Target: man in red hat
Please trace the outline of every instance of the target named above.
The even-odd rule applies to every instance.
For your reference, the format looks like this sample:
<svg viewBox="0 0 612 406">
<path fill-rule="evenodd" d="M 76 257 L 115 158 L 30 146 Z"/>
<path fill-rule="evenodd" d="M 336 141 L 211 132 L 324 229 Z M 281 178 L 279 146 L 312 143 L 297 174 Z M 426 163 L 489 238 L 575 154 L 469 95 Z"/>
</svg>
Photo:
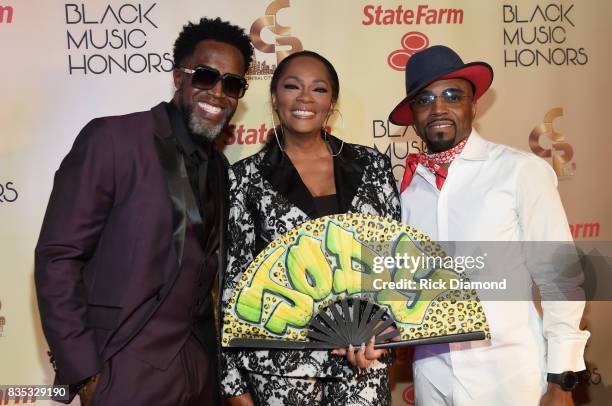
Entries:
<svg viewBox="0 0 612 406">
<path fill-rule="evenodd" d="M 406 67 L 406 96 L 388 117 L 395 125 L 411 125 L 428 147 L 428 152 L 408 155 L 404 177 L 400 183 L 402 220 L 438 241 L 494 241 L 511 251 L 524 241 L 571 242 L 570 230 L 556 186 L 557 180 L 554 172 L 546 162 L 534 155 L 484 140 L 472 126 L 479 97 L 490 87 L 493 77 L 493 69 L 484 62 L 464 63 L 454 51 L 444 46 L 434 46 L 412 56 Z M 561 286 L 558 282 L 562 278 L 551 257 L 531 267 L 534 262 L 527 256 L 525 261 L 516 261 L 510 268 L 513 279 L 525 282 L 517 290 L 523 289 L 521 298 L 483 300 L 482 304 L 490 327 L 490 340 L 421 346 L 416 349 L 414 366 L 415 394 L 418 405 L 573 405 L 571 391 L 586 375 L 583 353 L 589 333 L 578 328 L 585 304 L 578 285 L 581 275 L 571 279 L 569 284 Z M 554 291 L 579 300 L 541 300 L 542 318 L 533 302 L 531 288 L 532 280 L 542 292 Z"/>
</svg>

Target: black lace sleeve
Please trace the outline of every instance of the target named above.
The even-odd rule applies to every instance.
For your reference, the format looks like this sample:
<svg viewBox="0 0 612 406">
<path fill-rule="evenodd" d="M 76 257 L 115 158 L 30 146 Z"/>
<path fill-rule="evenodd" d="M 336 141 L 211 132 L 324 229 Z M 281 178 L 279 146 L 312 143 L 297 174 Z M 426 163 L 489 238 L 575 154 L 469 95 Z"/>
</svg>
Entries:
<svg viewBox="0 0 612 406">
<path fill-rule="evenodd" d="M 249 178 L 246 165 L 236 165 L 231 168 L 229 173 L 230 187 L 230 207 L 228 227 L 229 234 L 228 259 L 224 280 L 222 303 L 223 309 L 227 308 L 229 299 L 243 272 L 254 258 L 255 252 L 255 236 L 253 215 L 248 208 L 247 201 Z M 223 349 L 222 353 L 221 378 L 222 393 L 224 397 L 237 396 L 247 392 L 246 381 L 241 375 L 238 365 L 238 359 L 240 355 L 237 351 L 230 349 Z"/>
</svg>

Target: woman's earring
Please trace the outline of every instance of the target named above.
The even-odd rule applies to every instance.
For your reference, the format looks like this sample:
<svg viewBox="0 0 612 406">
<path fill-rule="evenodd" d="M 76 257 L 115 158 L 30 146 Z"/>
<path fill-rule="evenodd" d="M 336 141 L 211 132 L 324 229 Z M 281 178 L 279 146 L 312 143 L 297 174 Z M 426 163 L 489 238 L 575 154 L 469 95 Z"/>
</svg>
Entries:
<svg viewBox="0 0 612 406">
<path fill-rule="evenodd" d="M 275 138 L 280 150 L 284 153 L 284 149 L 282 147 L 277 131 L 274 118 L 274 113 L 273 106 L 271 106 L 271 110 L 270 111 L 272 123 L 272 127 L 275 137 Z M 281 128 L 281 133 L 282 131 L 282 126 Z"/>
<path fill-rule="evenodd" d="M 325 128 L 329 126 L 329 124 L 328 124 L 331 117 L 334 113 L 336 113 L 340 116 L 341 122 L 340 128 L 339 128 L 341 133 L 344 133 L 345 129 L 343 117 L 339 109 L 333 108 L 327 118 L 324 125 L 323 129 L 325 132 Z"/>
<path fill-rule="evenodd" d="M 343 117 L 340 111 L 339 110 L 334 108 L 328 116 L 323 127 L 324 139 L 328 144 L 333 157 L 334 157 L 338 156 L 341 152 L 345 143 L 342 139 L 340 147 L 336 153 L 333 153 L 333 149 L 332 151 L 331 146 L 329 143 L 328 134 L 326 130 L 326 126 L 327 128 L 330 117 L 334 114 L 332 113 L 337 112 L 341 119 L 341 132 L 344 133 L 344 122 Z"/>
</svg>

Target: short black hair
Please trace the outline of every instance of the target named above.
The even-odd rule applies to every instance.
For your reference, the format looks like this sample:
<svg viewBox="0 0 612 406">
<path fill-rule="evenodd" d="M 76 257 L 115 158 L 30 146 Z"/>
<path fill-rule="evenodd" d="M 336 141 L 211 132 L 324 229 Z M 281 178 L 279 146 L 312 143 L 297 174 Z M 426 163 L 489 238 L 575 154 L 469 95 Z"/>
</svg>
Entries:
<svg viewBox="0 0 612 406">
<path fill-rule="evenodd" d="M 190 22 L 185 25 L 174 43 L 173 54 L 173 60 L 175 68 L 179 67 L 183 60 L 191 55 L 194 51 L 198 43 L 203 40 L 212 40 L 229 44 L 237 48 L 243 56 L 244 62 L 244 71 L 246 72 L 251 63 L 254 51 L 249 37 L 241 27 L 232 24 L 219 18 L 212 19 L 203 17 L 197 24 Z"/>
<path fill-rule="evenodd" d="M 318 60 L 324 64 L 331 78 L 332 96 L 332 101 L 337 101 L 339 94 L 339 80 L 338 75 L 334 67 L 330 61 L 321 55 L 313 51 L 306 50 L 293 53 L 286 57 L 277 65 L 270 82 L 270 93 L 275 93 L 278 81 L 292 60 L 302 56 L 311 57 Z"/>
</svg>

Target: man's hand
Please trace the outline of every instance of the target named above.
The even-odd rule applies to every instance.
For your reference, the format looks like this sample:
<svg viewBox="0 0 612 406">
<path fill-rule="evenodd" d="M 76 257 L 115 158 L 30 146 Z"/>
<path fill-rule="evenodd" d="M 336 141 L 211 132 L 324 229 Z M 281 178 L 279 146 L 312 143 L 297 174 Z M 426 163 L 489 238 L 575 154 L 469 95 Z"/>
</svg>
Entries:
<svg viewBox="0 0 612 406">
<path fill-rule="evenodd" d="M 254 406 L 254 403 L 252 398 L 250 394 L 246 393 L 241 395 L 227 398 L 225 400 L 225 405 L 234 406 Z"/>
<path fill-rule="evenodd" d="M 572 391 L 563 391 L 558 384 L 548 383 L 547 391 L 546 392 L 541 399 L 540 406 L 574 406 L 574 402 L 572 396 Z"/>
<path fill-rule="evenodd" d="M 100 372 L 92 377 L 78 393 L 80 398 L 81 404 L 83 406 L 91 406 L 93 397 L 100 377 Z"/>
</svg>

